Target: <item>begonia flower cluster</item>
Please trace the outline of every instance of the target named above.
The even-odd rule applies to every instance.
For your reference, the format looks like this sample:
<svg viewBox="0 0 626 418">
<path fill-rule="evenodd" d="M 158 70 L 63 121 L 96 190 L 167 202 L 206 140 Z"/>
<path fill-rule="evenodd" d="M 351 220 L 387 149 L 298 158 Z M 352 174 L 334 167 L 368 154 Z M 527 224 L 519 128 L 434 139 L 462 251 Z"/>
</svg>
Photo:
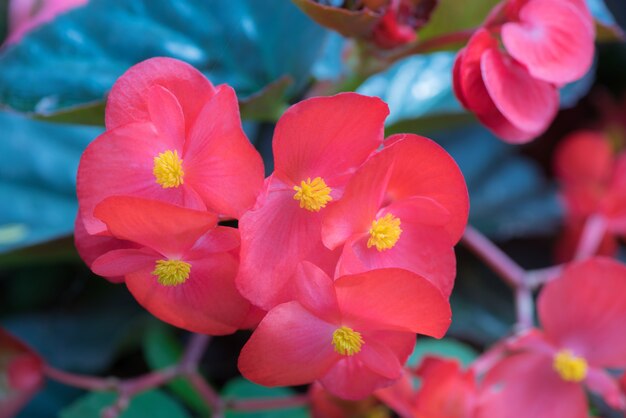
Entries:
<svg viewBox="0 0 626 418">
<path fill-rule="evenodd" d="M 417 369 L 409 370 L 402 379 L 392 386 L 375 392 L 378 398 L 403 417 L 480 418 L 500 417 L 505 418 L 521 418 L 530 416 L 540 418 L 564 417 L 589 418 L 587 392 L 594 393 L 615 410 L 626 411 L 626 400 L 617 377 L 612 371 L 626 369 L 626 339 L 623 332 L 623 325 L 626 320 L 626 266 L 611 259 L 599 257 L 569 265 L 560 277 L 547 284 L 538 297 L 538 314 L 541 328 L 529 330 L 497 344 L 464 371 L 457 360 L 434 357 L 426 357 Z M 414 389 L 413 378 L 420 378 L 419 390 Z"/>
<path fill-rule="evenodd" d="M 106 103 L 106 131 L 89 145 L 82 157 L 78 173 L 79 214 L 76 223 L 76 246 L 91 270 L 115 283 L 124 283 L 140 304 L 161 320 L 194 332 L 220 336 L 245 328 L 256 328 L 240 355 L 239 367 L 244 377 L 267 386 L 297 385 L 318 381 L 332 394 L 348 399 L 362 398 L 401 379 L 404 364 L 413 349 L 418 333 L 442 338 L 450 324 L 451 314 L 448 300 L 455 278 L 454 246 L 464 231 L 468 213 L 468 198 L 465 182 L 453 159 L 430 139 L 405 133 L 384 139 L 383 128 L 388 109 L 382 100 L 353 93 L 307 99 L 290 107 L 277 123 L 273 138 L 274 172 L 264 180 L 263 161 L 242 130 L 236 94 L 228 85 L 213 86 L 201 73 L 183 62 L 166 58 L 152 58 L 129 69 L 115 84 Z"/>
<path fill-rule="evenodd" d="M 593 19 L 584 0 L 510 0 L 498 4 L 482 27 L 478 29 L 457 56 L 453 76 L 455 94 L 464 107 L 474 113 L 481 122 L 499 137 L 508 142 L 521 143 L 534 139 L 546 130 L 555 117 L 559 107 L 559 87 L 582 78 L 590 68 L 593 63 L 595 31 Z"/>
</svg>

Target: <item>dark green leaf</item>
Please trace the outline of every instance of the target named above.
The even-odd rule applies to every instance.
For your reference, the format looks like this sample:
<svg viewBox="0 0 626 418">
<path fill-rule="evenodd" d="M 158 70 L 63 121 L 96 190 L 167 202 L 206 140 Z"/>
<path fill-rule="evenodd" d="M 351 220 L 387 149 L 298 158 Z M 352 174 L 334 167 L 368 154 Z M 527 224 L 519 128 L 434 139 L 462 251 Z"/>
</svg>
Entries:
<svg viewBox="0 0 626 418">
<path fill-rule="evenodd" d="M 146 361 L 151 369 L 156 370 L 171 366 L 178 362 L 183 352 L 183 348 L 177 339 L 171 327 L 161 322 L 154 322 L 154 324 L 149 328 L 144 336 L 143 343 L 143 348 Z M 167 385 L 169 389 L 188 405 L 205 416 L 209 413 L 206 403 L 189 382 L 183 378 L 179 378 L 172 381 Z"/>
<path fill-rule="evenodd" d="M 86 6 L 71 11 L 25 36 L 19 44 L 9 47 L 0 54 L 0 101 L 18 110 L 47 112 L 103 99 L 115 80 L 132 65 L 153 56 L 169 56 L 187 61 L 201 70 L 216 84 L 226 82 L 235 88 L 240 96 L 250 96 L 278 78 L 288 75 L 295 81 L 292 91 L 300 90 L 308 80 L 312 66 L 322 52 L 328 32 L 312 21 L 290 2 L 283 0 L 251 0 L 229 1 L 183 0 L 173 2 L 166 0 L 91 0 Z"/>
<path fill-rule="evenodd" d="M 128 407 L 118 418 L 189 418 L 190 416 L 180 405 L 169 396 L 158 390 L 151 390 L 151 391 L 143 393 L 133 398 Z M 114 403 L 116 399 L 116 394 L 107 392 L 97 392 L 88 394 L 81 398 L 65 409 L 60 414 L 60 418 L 100 418 L 102 410 Z"/>
<path fill-rule="evenodd" d="M 257 399 L 262 398 L 276 398 L 287 397 L 295 394 L 294 391 L 288 388 L 267 388 L 253 383 L 243 378 L 237 378 L 232 380 L 226 385 L 221 394 L 222 396 L 240 399 L 253 398 Z M 251 412 L 227 411 L 226 418 L 308 418 L 309 416 L 307 409 L 303 407 Z"/>
<path fill-rule="evenodd" d="M 294 83 L 290 76 L 284 76 L 268 85 L 256 93 L 240 100 L 240 110 L 242 119 L 248 119 L 258 121 L 262 121 L 273 122 L 277 121 L 288 106 L 284 99 L 287 89 Z"/>
<path fill-rule="evenodd" d="M 11 204 L 0 205 L 0 253 L 16 248 L 67 235 L 72 232 L 77 207 L 75 195 L 75 178 L 79 158 L 86 145 L 100 133 L 102 129 L 48 123 L 31 120 L 23 116 L 0 111 L 0 124 L 2 131 L 0 146 L 0 195 L 10 198 Z"/>
</svg>

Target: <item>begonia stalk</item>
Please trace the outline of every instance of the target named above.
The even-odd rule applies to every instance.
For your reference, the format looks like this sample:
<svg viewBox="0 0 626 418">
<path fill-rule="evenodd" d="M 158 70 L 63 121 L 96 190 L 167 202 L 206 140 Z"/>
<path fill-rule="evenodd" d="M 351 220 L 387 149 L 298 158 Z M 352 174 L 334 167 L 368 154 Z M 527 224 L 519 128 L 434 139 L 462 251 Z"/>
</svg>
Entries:
<svg viewBox="0 0 626 418">
<path fill-rule="evenodd" d="M 382 142 L 384 121 L 389 112 L 386 104 L 379 99 L 352 93 L 345 93 L 330 97 L 318 97 L 305 100 L 289 108 L 279 120 L 275 129 L 273 143 L 275 170 L 267 180 L 255 207 L 241 218 L 239 224 L 242 239 L 240 271 L 237 280 L 238 287 L 244 296 L 257 306 L 267 309 L 291 299 L 289 281 L 301 261 L 310 260 L 318 264 L 326 264 L 333 268 L 337 256 L 325 248 L 321 241 L 321 220 L 329 205 L 341 197 L 346 184 L 355 171 Z"/>
<path fill-rule="evenodd" d="M 299 385 L 319 381 L 330 394 L 346 399 L 363 399 L 377 389 L 390 385 L 402 376 L 403 365 L 412 351 L 416 341 L 415 332 L 441 338 L 450 324 L 450 307 L 445 298 L 433 284 L 409 271 L 398 269 L 381 269 L 355 275 L 344 276 L 334 280 L 313 264 L 304 262 L 299 266 L 295 281 L 295 300 L 275 306 L 261 322 L 241 352 L 238 365 L 241 373 L 251 381 L 267 386 Z"/>
<path fill-rule="evenodd" d="M 385 142 L 385 148 L 369 159 L 355 174 L 347 186 L 343 198 L 329 208 L 322 222 L 322 236 L 325 245 L 332 249 L 343 247 L 337 270 L 338 275 L 353 274 L 379 268 L 395 267 L 410 270 L 430 280 L 439 287 L 446 296 L 450 296 L 456 272 L 456 265 L 453 247 L 460 238 L 465 228 L 469 207 L 467 188 L 462 174 L 455 162 L 439 145 L 426 138 L 409 134 L 391 136 Z"/>
<path fill-rule="evenodd" d="M 215 87 L 198 71 L 186 63 L 171 58 L 152 58 L 136 65 L 127 71 L 114 85 L 107 101 L 106 116 L 106 131 L 89 145 L 82 156 L 78 172 L 77 189 L 81 216 L 88 234 L 104 233 L 106 228 L 93 214 L 95 206 L 108 196 L 123 195 L 155 199 L 193 209 L 211 211 L 223 217 L 238 218 L 253 205 L 263 183 L 263 165 L 260 155 L 249 142 L 242 129 L 236 95 L 231 87 L 224 85 Z"/>
<path fill-rule="evenodd" d="M 626 367 L 626 334 L 622 331 L 626 318 L 626 266 L 611 259 L 599 257 L 571 265 L 564 270 L 562 276 L 548 283 L 541 292 L 538 301 L 538 315 L 543 331 L 533 331 L 512 343 L 513 354 L 498 363 L 484 378 L 481 405 L 477 414 L 478 418 L 498 417 L 507 418 L 518 418 L 531 416 L 539 418 L 559 417 L 588 418 L 587 398 L 585 388 L 602 396 L 606 402 L 614 408 L 624 409 L 626 404 L 616 379 L 609 374 L 607 369 Z"/>
<path fill-rule="evenodd" d="M 133 243 L 135 248 L 114 249 L 105 253 L 92 262 L 91 267 L 96 274 L 106 277 L 123 277 L 127 287 L 140 304 L 158 318 L 173 325 L 195 332 L 216 335 L 230 334 L 243 326 L 251 309 L 250 304 L 237 292 L 234 281 L 238 266 L 239 233 L 235 228 L 216 226 L 217 217 L 209 212 L 189 209 L 154 200 L 129 197 L 109 197 L 95 207 L 95 216 L 104 223 L 113 237 Z"/>
</svg>

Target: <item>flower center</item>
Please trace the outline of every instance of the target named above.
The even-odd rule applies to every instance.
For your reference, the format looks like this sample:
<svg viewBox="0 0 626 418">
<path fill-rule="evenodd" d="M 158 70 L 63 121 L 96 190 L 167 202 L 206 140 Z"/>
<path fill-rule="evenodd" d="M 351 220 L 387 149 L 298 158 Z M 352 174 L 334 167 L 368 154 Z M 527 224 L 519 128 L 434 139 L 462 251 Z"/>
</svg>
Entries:
<svg viewBox="0 0 626 418">
<path fill-rule="evenodd" d="M 395 246 L 402 232 L 400 226 L 401 222 L 400 219 L 389 213 L 384 216 L 384 217 L 374 220 L 369 231 L 370 237 L 367 243 L 368 248 L 375 246 L 378 251 L 390 249 Z"/>
<path fill-rule="evenodd" d="M 332 343 L 336 352 L 342 355 L 349 356 L 359 353 L 364 342 L 360 333 L 346 326 L 342 326 L 335 330 L 333 334 Z"/>
<path fill-rule="evenodd" d="M 300 186 L 294 186 L 295 193 L 294 195 L 294 199 L 300 201 L 300 207 L 310 211 L 319 212 L 321 208 L 324 208 L 328 202 L 332 200 L 332 196 L 330 196 L 331 190 L 321 177 L 317 177 L 312 180 L 309 178 L 305 181 L 303 180 Z"/>
<path fill-rule="evenodd" d="M 588 364 L 584 358 L 576 356 L 569 350 L 561 350 L 554 356 L 553 367 L 563 380 L 569 382 L 579 382 L 585 379 L 588 369 Z"/>
<path fill-rule="evenodd" d="M 158 283 L 164 286 L 176 286 L 184 283 L 189 277 L 191 266 L 190 264 L 180 260 L 158 260 L 152 273 L 153 275 L 157 276 Z"/>
<path fill-rule="evenodd" d="M 159 156 L 154 157 L 154 162 L 153 173 L 158 184 L 165 188 L 179 187 L 183 182 L 184 173 L 182 165 L 183 161 L 178 155 L 177 151 L 168 150 L 157 155 Z"/>
</svg>

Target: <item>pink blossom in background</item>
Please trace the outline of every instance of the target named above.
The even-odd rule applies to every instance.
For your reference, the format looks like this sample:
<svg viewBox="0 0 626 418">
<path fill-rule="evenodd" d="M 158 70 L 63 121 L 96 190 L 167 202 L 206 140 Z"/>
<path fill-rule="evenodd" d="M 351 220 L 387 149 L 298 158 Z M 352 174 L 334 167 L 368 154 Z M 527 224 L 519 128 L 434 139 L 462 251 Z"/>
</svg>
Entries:
<svg viewBox="0 0 626 418">
<path fill-rule="evenodd" d="M 17 42 L 27 33 L 39 26 L 50 21 L 60 14 L 80 6 L 87 4 L 88 0 L 9 0 L 9 33 L 5 43 L 9 44 Z"/>
</svg>

